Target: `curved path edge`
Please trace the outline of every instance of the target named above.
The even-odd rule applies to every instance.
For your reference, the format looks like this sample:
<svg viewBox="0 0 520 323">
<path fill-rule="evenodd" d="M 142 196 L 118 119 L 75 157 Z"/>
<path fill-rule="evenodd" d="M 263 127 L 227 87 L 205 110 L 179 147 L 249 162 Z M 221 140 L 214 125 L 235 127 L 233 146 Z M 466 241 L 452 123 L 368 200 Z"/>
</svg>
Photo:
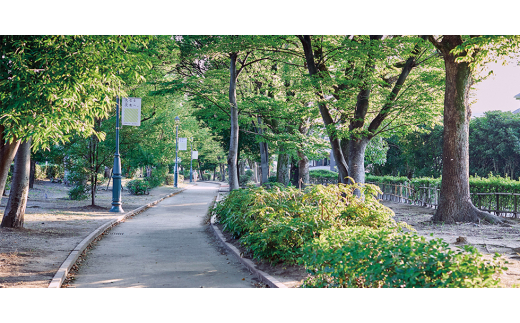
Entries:
<svg viewBox="0 0 520 323">
<path fill-rule="evenodd" d="M 248 270 L 260 280 L 267 285 L 272 288 L 288 288 L 286 285 L 276 279 L 272 276 L 257 268 L 253 262 L 250 259 L 242 258 L 239 250 L 234 246 L 226 241 L 221 231 L 215 224 L 215 215 L 213 215 L 210 220 L 210 225 L 216 237 L 220 240 L 227 250 L 237 258 Z M 220 191 L 216 198 L 214 202 L 215 203 L 219 201 Z"/>
<path fill-rule="evenodd" d="M 71 268 L 76 262 L 81 254 L 92 242 L 94 240 L 110 228 L 118 224 L 128 218 L 128 217 L 136 215 L 157 204 L 165 199 L 183 192 L 187 188 L 184 188 L 179 191 L 171 193 L 157 200 L 123 214 L 115 219 L 109 221 L 99 227 L 91 233 L 76 246 L 62 264 L 49 284 L 48 288 L 60 288 L 65 280 Z"/>
</svg>

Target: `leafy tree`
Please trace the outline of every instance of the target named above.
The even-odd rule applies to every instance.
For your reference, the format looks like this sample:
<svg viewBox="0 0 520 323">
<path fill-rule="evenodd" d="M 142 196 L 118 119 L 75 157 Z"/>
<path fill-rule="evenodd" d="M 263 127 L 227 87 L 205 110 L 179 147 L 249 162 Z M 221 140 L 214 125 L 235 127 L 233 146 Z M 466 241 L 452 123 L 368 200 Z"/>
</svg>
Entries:
<svg viewBox="0 0 520 323">
<path fill-rule="evenodd" d="M 469 158 L 470 174 L 476 174 L 480 176 L 486 176 L 490 173 L 501 175 L 505 177 L 516 178 L 520 177 L 520 170 L 518 166 L 520 165 L 520 115 L 509 112 L 495 111 L 488 111 L 481 117 L 472 119 L 469 124 Z"/>
<path fill-rule="evenodd" d="M 146 61 L 138 61 L 139 52 L 146 44 L 147 37 L 91 36 L 0 36 L 0 111 L 0 129 L 2 133 L 0 140 L 0 150 L 2 154 L 0 161 L 0 192 L 4 189 L 9 166 L 19 143 L 31 141 L 34 149 L 49 147 L 53 143 L 66 142 L 74 132 L 88 136 L 94 134 L 94 121 L 98 118 L 107 116 L 109 109 L 113 104 L 117 89 L 117 85 L 121 83 L 121 76 L 117 75 L 117 68 L 124 74 L 131 75 L 138 78 L 140 71 L 146 68 Z M 19 189 L 11 190 L 10 197 L 24 204 L 22 196 L 24 191 L 20 185 Z M 18 210 L 16 215 L 22 218 L 25 206 L 9 204 Z M 14 226 L 23 226 L 23 221 L 10 221 Z M 5 214 L 11 213 L 7 207 Z"/>
<path fill-rule="evenodd" d="M 492 59 L 508 53 L 518 47 L 518 37 L 492 36 L 475 36 L 445 35 L 441 36 L 429 36 L 429 40 L 441 54 L 444 61 L 446 74 L 444 104 L 443 162 L 442 178 L 439 205 L 432 221 L 445 223 L 464 222 L 476 222 L 481 218 L 493 223 L 502 222 L 497 216 L 478 210 L 472 203 L 470 198 L 469 183 L 469 122 L 471 114 L 468 103 L 469 91 L 473 83 L 476 69 Z"/>
<path fill-rule="evenodd" d="M 410 37 L 354 36 L 350 37 L 328 36 L 297 36 L 303 48 L 311 82 L 316 94 L 316 100 L 326 127 L 338 169 L 341 182 L 347 183 L 346 177 L 350 176 L 357 182 L 364 182 L 364 164 L 365 150 L 369 141 L 376 136 L 385 132 L 410 131 L 421 124 L 437 122 L 441 106 L 436 94 L 442 89 L 442 76 L 436 53 L 423 37 Z"/>
</svg>

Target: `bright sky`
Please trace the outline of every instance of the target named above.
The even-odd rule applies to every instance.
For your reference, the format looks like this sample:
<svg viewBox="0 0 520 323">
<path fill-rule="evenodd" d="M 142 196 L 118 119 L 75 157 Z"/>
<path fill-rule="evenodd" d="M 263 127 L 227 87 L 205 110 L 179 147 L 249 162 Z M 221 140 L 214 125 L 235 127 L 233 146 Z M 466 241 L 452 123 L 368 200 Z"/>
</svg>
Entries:
<svg viewBox="0 0 520 323">
<path fill-rule="evenodd" d="M 471 93 L 472 98 L 477 100 L 471 107 L 473 117 L 483 116 L 483 112 L 492 110 L 511 111 L 520 109 L 520 100 L 514 99 L 514 96 L 520 93 L 520 67 L 513 60 L 508 65 L 504 66 L 500 63 L 489 63 L 486 67 L 493 71 L 495 75 L 490 75 L 487 79 L 475 85 L 475 90 Z"/>
</svg>

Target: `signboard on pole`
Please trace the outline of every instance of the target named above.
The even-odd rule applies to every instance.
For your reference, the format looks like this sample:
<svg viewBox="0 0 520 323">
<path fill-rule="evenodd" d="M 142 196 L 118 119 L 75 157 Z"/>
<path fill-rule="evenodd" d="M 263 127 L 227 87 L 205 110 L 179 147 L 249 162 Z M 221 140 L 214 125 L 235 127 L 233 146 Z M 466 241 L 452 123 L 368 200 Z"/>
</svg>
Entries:
<svg viewBox="0 0 520 323">
<path fill-rule="evenodd" d="M 179 138 L 179 150 L 187 150 L 187 138 Z"/>
<path fill-rule="evenodd" d="M 198 159 L 198 151 L 192 151 L 192 159 Z"/>
<path fill-rule="evenodd" d="M 140 126 L 141 116 L 141 98 L 136 98 L 130 97 L 128 98 L 122 98 L 122 125 Z"/>
</svg>

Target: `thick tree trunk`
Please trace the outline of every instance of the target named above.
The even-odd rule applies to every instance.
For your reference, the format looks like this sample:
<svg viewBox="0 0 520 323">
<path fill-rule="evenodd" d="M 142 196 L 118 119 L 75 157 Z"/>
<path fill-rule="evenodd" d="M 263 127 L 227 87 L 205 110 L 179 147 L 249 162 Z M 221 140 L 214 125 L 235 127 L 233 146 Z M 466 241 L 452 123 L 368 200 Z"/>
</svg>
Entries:
<svg viewBox="0 0 520 323">
<path fill-rule="evenodd" d="M 298 157 L 299 157 L 298 168 L 298 185 L 297 187 L 305 188 L 305 186 L 309 184 L 310 180 L 309 173 L 309 160 L 307 156 L 301 151 L 297 151 Z"/>
<path fill-rule="evenodd" d="M 230 135 L 230 141 L 229 152 L 227 161 L 229 170 L 229 191 L 239 189 L 238 172 L 237 166 L 238 152 L 239 124 L 238 126 L 238 112 L 236 98 L 236 64 L 238 53 L 234 53 L 230 55 L 230 77 L 229 90 L 230 112 L 230 120 L 231 124 Z"/>
<path fill-rule="evenodd" d="M 19 140 L 8 143 L 4 140 L 4 130 L 5 130 L 4 126 L 0 126 L 0 196 L 3 195 L 4 191 L 11 164 L 14 159 L 20 144 Z"/>
<path fill-rule="evenodd" d="M 285 186 L 289 185 L 290 181 L 290 156 L 287 154 L 283 153 L 279 153 L 278 157 L 277 170 L 277 181 Z"/>
<path fill-rule="evenodd" d="M 348 164 L 350 173 L 350 177 L 357 183 L 365 183 L 365 171 L 364 164 L 365 150 L 369 141 L 368 137 L 357 140 L 348 140 Z"/>
<path fill-rule="evenodd" d="M 24 222 L 24 218 L 29 190 L 30 160 L 31 150 L 30 148 L 31 144 L 30 138 L 28 141 L 21 144 L 15 158 L 15 163 L 10 192 L 8 201 L 0 227 L 19 228 L 23 227 Z"/>
<path fill-rule="evenodd" d="M 472 72 L 468 62 L 455 62 L 456 57 L 449 52 L 456 46 L 462 44 L 461 36 L 443 36 L 442 42 L 435 45 L 440 49 L 444 57 L 446 73 L 446 83 L 444 107 L 443 159 L 442 179 L 438 209 L 432 219 L 435 222 L 453 223 L 458 222 L 478 222 L 481 218 L 493 223 L 502 222 L 501 218 L 479 210 L 471 203 L 469 184 L 469 123 L 471 113 L 468 106 L 469 89 L 472 83 Z"/>
</svg>

